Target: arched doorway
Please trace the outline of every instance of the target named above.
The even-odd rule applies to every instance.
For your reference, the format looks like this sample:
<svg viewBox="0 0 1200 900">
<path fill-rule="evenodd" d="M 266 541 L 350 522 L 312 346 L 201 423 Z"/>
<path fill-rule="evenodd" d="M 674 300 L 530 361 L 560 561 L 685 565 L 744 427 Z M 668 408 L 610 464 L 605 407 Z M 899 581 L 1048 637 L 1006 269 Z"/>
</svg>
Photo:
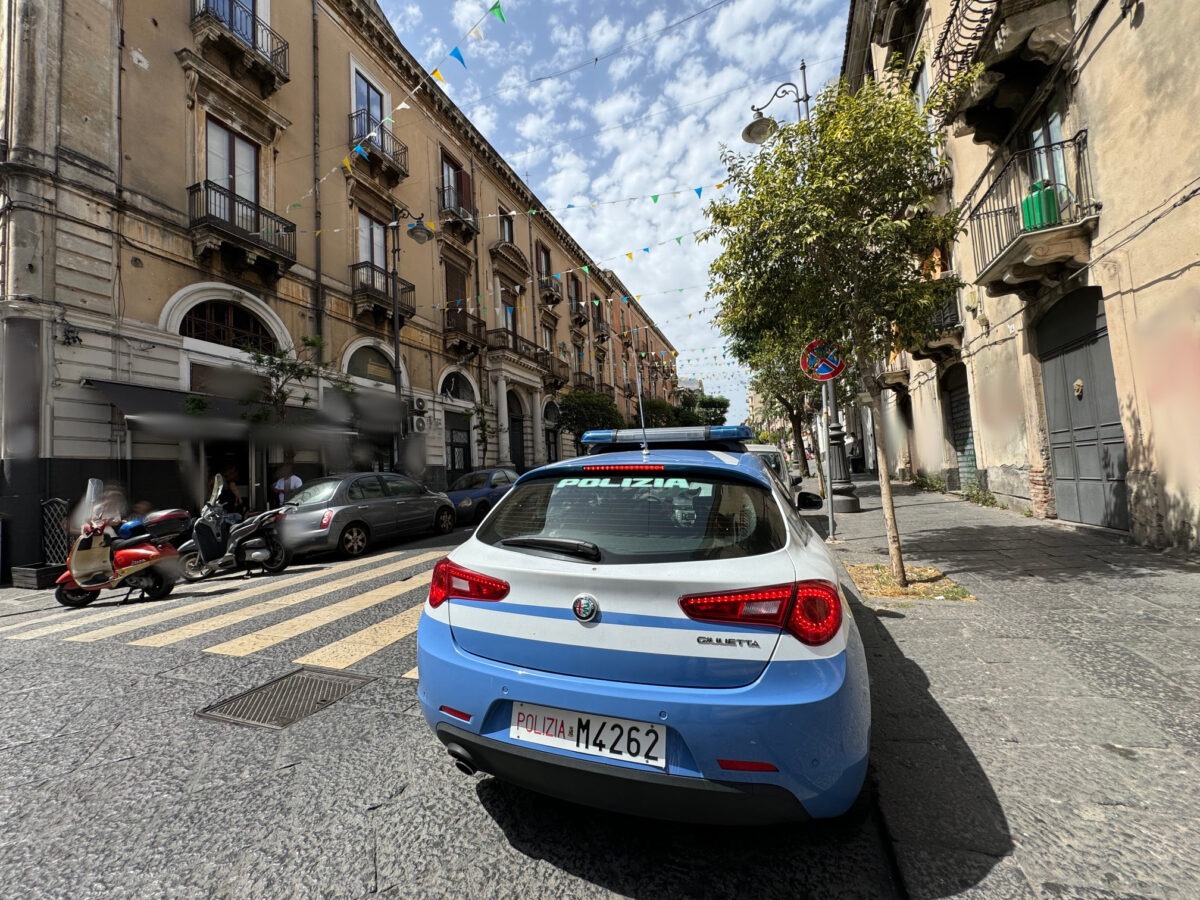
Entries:
<svg viewBox="0 0 1200 900">
<path fill-rule="evenodd" d="M 560 412 L 558 405 L 553 401 L 548 401 L 545 406 L 543 417 L 547 464 L 561 460 L 561 447 L 560 443 L 561 437 L 559 428 Z"/>
<path fill-rule="evenodd" d="M 461 372 L 450 372 L 442 380 L 439 393 L 448 404 L 456 404 L 457 409 L 447 406 L 445 414 L 445 426 L 446 442 L 445 451 L 446 483 L 451 484 L 461 476 L 472 470 L 471 455 L 471 422 L 472 408 L 476 401 L 476 395 L 470 380 Z"/>
<path fill-rule="evenodd" d="M 524 409 L 519 394 L 513 390 L 509 390 L 507 394 L 509 441 L 510 458 L 514 467 L 521 473 L 527 469 L 525 450 L 525 420 Z"/>
</svg>

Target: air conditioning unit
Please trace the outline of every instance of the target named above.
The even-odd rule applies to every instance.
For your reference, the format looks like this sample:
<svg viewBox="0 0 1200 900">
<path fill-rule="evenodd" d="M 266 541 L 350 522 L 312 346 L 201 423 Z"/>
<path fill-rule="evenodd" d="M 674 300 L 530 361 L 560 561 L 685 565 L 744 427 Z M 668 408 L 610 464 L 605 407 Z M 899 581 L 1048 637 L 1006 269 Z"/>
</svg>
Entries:
<svg viewBox="0 0 1200 900">
<path fill-rule="evenodd" d="M 413 409 L 415 414 L 421 416 L 425 414 L 427 407 L 427 401 L 423 398 L 417 397 L 413 399 Z"/>
<path fill-rule="evenodd" d="M 422 434 L 429 431 L 429 423 L 424 417 L 418 416 L 414 416 L 410 421 L 410 432 Z"/>
</svg>

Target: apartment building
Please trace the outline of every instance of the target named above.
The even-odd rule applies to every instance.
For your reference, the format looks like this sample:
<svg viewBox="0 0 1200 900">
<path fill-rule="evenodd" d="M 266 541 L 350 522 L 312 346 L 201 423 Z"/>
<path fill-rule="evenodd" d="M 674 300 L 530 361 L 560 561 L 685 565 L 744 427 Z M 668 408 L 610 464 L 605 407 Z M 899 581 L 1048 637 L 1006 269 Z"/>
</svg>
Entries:
<svg viewBox="0 0 1200 900">
<path fill-rule="evenodd" d="M 643 367 L 648 396 L 669 394 L 674 374 L 672 346 L 620 279 L 598 266 L 401 44 L 375 0 L 193 0 L 183 3 L 0 0 L 4 77 L 0 97 L 0 512 L 7 524 L 6 564 L 39 560 L 40 502 L 79 496 L 87 477 L 116 478 L 137 498 L 195 508 L 210 473 L 234 468 L 248 502 L 262 507 L 275 468 L 286 459 L 305 478 L 333 469 L 399 467 L 439 487 L 474 467 L 507 463 L 524 469 L 574 451 L 557 426 L 561 392 L 590 388 L 613 396 L 626 417 L 636 408 L 633 369 Z M 295 375 L 274 407 L 244 401 L 283 362 L 310 358 L 322 371 Z"/>
<path fill-rule="evenodd" d="M 937 317 L 938 337 L 880 364 L 880 381 L 889 388 L 887 426 L 893 438 L 892 468 L 944 477 L 952 489 L 978 482 L 1006 504 L 1046 517 L 1129 532 L 1139 543 L 1195 547 L 1200 543 L 1200 470 L 1194 450 L 1200 431 L 1200 272 L 1195 268 L 1200 203 L 1194 203 L 1200 158 L 1189 115 L 1200 99 L 1200 82 L 1185 49 L 1200 39 L 1200 5 L 1184 0 L 852 0 L 842 75 L 853 86 L 875 76 L 896 53 L 918 67 L 912 88 L 922 103 L 936 86 L 976 69 L 980 74 L 946 117 L 930 116 L 930 126 L 942 130 L 948 169 L 941 201 L 963 210 L 964 233 L 926 266 L 931 277 L 954 271 L 967 286 Z"/>
</svg>

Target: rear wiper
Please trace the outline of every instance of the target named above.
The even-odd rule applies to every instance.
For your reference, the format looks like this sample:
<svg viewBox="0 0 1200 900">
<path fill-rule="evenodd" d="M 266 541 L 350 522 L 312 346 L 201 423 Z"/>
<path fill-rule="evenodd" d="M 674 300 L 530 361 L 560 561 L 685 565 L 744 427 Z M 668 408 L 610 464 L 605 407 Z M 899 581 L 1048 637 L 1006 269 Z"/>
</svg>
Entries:
<svg viewBox="0 0 1200 900">
<path fill-rule="evenodd" d="M 593 561 L 601 561 L 601 549 L 594 543 L 578 539 L 539 537 L 517 537 L 503 540 L 499 542 L 504 546 L 526 547 L 563 553 L 580 557 Z"/>
</svg>

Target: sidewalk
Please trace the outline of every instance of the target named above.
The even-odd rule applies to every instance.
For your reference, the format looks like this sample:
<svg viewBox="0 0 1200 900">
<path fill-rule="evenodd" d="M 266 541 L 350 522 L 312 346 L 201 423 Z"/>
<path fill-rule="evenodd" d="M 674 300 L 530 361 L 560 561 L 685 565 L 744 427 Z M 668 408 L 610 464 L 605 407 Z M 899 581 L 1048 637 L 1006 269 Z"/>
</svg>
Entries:
<svg viewBox="0 0 1200 900">
<path fill-rule="evenodd" d="M 872 673 L 874 728 L 873 765 L 883 815 L 909 896 L 1056 897 L 1200 897 L 1200 829 L 1194 828 L 1200 788 L 1200 561 L 1134 547 L 1114 534 L 1025 518 L 1012 511 L 982 508 L 957 498 L 896 486 L 896 505 L 906 565 L 935 565 L 978 597 L 977 602 L 869 600 L 855 606 Z M 845 564 L 888 562 L 878 483 L 858 481 L 863 512 L 839 516 L 834 554 Z M 812 515 L 809 521 L 824 532 L 825 518 Z"/>
</svg>

